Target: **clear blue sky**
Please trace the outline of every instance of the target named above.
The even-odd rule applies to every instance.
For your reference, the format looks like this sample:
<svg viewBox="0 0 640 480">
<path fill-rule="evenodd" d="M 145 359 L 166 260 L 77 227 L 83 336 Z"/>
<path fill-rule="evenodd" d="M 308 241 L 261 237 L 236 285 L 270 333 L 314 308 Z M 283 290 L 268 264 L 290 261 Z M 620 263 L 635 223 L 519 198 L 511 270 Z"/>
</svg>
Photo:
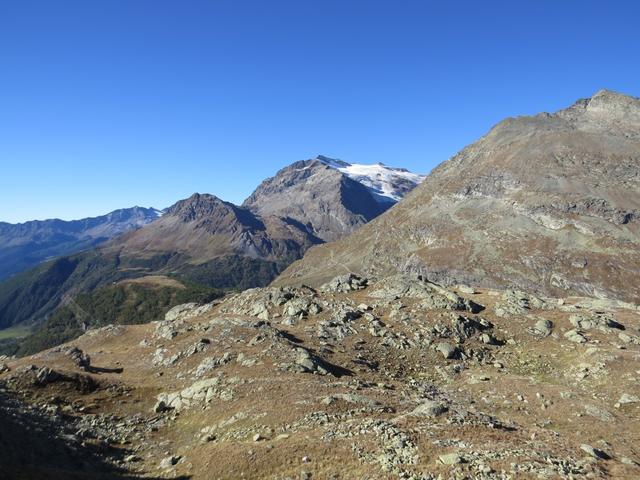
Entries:
<svg viewBox="0 0 640 480">
<path fill-rule="evenodd" d="M 228 201 L 241 202 L 261 180 L 290 162 L 323 154 L 354 162 L 380 162 L 426 172 L 487 131 L 495 123 L 507 116 L 557 110 L 604 87 L 640 97 L 640 2 L 572 0 L 467 1 L 231 0 L 17 0 L 0 2 L 0 220 L 12 222 L 53 217 L 69 219 L 105 213 L 116 208 L 139 205 L 163 208 L 196 191 L 213 193 Z"/>
</svg>

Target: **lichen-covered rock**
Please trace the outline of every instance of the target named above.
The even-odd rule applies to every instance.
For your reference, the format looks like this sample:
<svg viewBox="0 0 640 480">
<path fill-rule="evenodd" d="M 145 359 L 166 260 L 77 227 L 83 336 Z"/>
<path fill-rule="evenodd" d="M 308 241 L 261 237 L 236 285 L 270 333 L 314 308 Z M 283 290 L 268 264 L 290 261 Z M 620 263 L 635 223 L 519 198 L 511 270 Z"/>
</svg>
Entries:
<svg viewBox="0 0 640 480">
<path fill-rule="evenodd" d="M 459 355 L 459 351 L 457 347 L 450 344 L 446 342 L 440 342 L 435 345 L 435 350 L 442 354 L 445 359 L 456 359 Z"/>
<path fill-rule="evenodd" d="M 464 458 L 460 455 L 457 453 L 448 453 L 450 454 L 445 454 L 439 455 L 438 459 L 441 464 L 446 465 L 454 465 L 462 463 L 464 463 Z"/>
<path fill-rule="evenodd" d="M 470 338 L 477 333 L 492 328 L 492 324 L 486 320 L 479 318 L 472 318 L 457 314 L 451 313 L 452 320 L 451 323 L 454 334 L 461 340 L 464 340 Z"/>
<path fill-rule="evenodd" d="M 542 299 L 535 296 L 519 290 L 507 290 L 502 295 L 500 301 L 495 304 L 494 310 L 496 315 L 500 317 L 516 316 L 525 314 L 532 309 L 543 309 L 548 307 L 547 303 Z"/>
<path fill-rule="evenodd" d="M 420 308 L 427 310 L 441 309 L 446 310 L 465 310 L 473 312 L 479 312 L 483 307 L 450 291 L 443 287 L 432 282 L 427 281 L 419 276 L 413 276 L 402 274 L 398 274 L 386 278 L 375 284 L 374 288 L 369 294 L 370 297 L 391 300 L 405 297 L 421 299 Z"/>
<path fill-rule="evenodd" d="M 325 362 L 321 358 L 304 348 L 296 347 L 293 351 L 293 360 L 290 362 L 284 362 L 279 366 L 283 369 L 300 373 L 313 373 L 321 375 L 326 375 L 330 373 L 326 366 Z"/>
<path fill-rule="evenodd" d="M 305 289 L 287 288 L 257 288 L 249 289 L 228 298 L 221 304 L 220 311 L 224 313 L 231 313 L 241 315 L 254 316 L 263 320 L 269 320 L 271 317 L 271 310 L 284 305 L 291 300 L 297 297 L 304 297 L 310 294 Z"/>
<path fill-rule="evenodd" d="M 571 315 L 569 319 L 571 324 L 577 329 L 588 330 L 596 328 L 602 331 L 607 331 L 607 329 L 612 329 L 625 330 L 625 327 L 621 324 L 613 319 L 611 315 L 606 313 L 597 313 L 593 314 L 577 314 Z"/>
<path fill-rule="evenodd" d="M 329 320 L 323 320 L 317 323 L 316 332 L 318 337 L 323 339 L 335 341 L 340 341 L 350 335 L 358 333 L 358 330 L 353 326 L 353 322 L 362 316 L 362 312 L 346 305 L 344 305 L 337 309 Z"/>
<path fill-rule="evenodd" d="M 380 402 L 376 400 L 366 396 L 357 394 L 345 393 L 337 393 L 323 398 L 322 403 L 326 405 L 330 405 L 339 400 L 354 404 L 359 404 L 366 407 L 373 408 L 381 406 Z"/>
<path fill-rule="evenodd" d="M 312 315 L 316 315 L 322 311 L 322 307 L 311 298 L 309 297 L 297 297 L 290 300 L 284 305 L 282 315 L 293 317 L 301 315 L 303 316 Z"/>
<path fill-rule="evenodd" d="M 233 356 L 231 352 L 226 352 L 220 357 L 209 357 L 203 360 L 194 371 L 194 377 L 201 377 L 210 371 L 220 366 L 224 365 L 228 363 L 232 360 Z"/>
<path fill-rule="evenodd" d="M 353 273 L 349 273 L 349 274 L 337 276 L 330 281 L 320 287 L 320 291 L 326 292 L 343 293 L 363 289 L 367 287 L 369 280 Z"/>
<path fill-rule="evenodd" d="M 162 393 L 157 396 L 157 401 L 155 408 L 160 408 L 164 410 L 172 409 L 178 411 L 189 407 L 195 404 L 209 403 L 212 399 L 217 398 L 224 400 L 230 400 L 233 396 L 232 391 L 225 388 L 220 377 L 214 377 L 208 379 L 200 380 L 195 382 L 190 386 L 179 391 L 171 393 Z"/>
<path fill-rule="evenodd" d="M 549 320 L 545 319 L 540 319 L 533 325 L 533 333 L 544 337 L 548 336 L 552 333 L 553 327 L 553 322 Z"/>
<path fill-rule="evenodd" d="M 575 343 L 585 343 L 587 342 L 587 338 L 585 337 L 583 333 L 575 329 L 567 331 L 564 335 L 564 337 L 568 340 Z"/>
<path fill-rule="evenodd" d="M 413 416 L 426 417 L 437 417 L 447 412 L 448 408 L 447 406 L 440 402 L 431 400 L 424 400 L 416 407 L 409 413 Z"/>
</svg>

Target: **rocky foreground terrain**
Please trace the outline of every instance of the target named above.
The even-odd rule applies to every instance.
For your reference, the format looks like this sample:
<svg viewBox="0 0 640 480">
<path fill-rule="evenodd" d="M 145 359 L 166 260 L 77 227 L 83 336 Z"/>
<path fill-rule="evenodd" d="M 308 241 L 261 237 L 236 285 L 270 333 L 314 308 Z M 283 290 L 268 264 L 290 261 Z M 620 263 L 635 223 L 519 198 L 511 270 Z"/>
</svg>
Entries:
<svg viewBox="0 0 640 480">
<path fill-rule="evenodd" d="M 346 479 L 521 478 L 639 478 L 640 470 L 640 310 L 634 305 L 615 301 L 580 298 L 539 298 L 522 291 L 474 289 L 461 285 L 446 289 L 416 277 L 397 275 L 375 280 L 348 274 L 317 288 L 255 288 L 206 305 L 184 304 L 169 311 L 164 320 L 145 325 L 111 326 L 89 332 L 72 342 L 24 359 L 0 359 L 0 461 L 3 478 L 194 478 Z"/>
</svg>

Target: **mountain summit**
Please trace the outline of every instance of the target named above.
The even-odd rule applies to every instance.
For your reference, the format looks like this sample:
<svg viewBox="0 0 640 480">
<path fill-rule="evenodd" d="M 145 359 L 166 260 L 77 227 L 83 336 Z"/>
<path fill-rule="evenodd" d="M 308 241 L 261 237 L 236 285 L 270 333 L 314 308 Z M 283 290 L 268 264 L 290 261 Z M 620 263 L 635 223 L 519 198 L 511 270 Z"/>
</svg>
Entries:
<svg viewBox="0 0 640 480">
<path fill-rule="evenodd" d="M 261 215 L 270 214 L 292 219 L 306 226 L 316 236 L 324 241 L 331 241 L 342 237 L 384 212 L 421 181 L 423 177 L 404 170 L 386 167 L 380 164 L 372 165 L 352 164 L 322 156 L 313 159 L 296 162 L 282 169 L 275 176 L 264 180 L 242 205 Z"/>
<path fill-rule="evenodd" d="M 575 293 L 597 296 L 611 296 L 634 301 L 640 300 L 640 287 L 636 280 L 640 274 L 640 99 L 603 90 L 559 112 L 505 119 L 483 137 L 432 171 L 413 193 L 394 208 L 350 236 L 335 243 L 311 249 L 302 261 L 293 264 L 277 281 L 278 285 L 293 282 L 317 283 L 349 270 L 374 275 L 403 271 L 418 272 L 444 283 L 465 282 L 480 286 L 516 286 L 546 294 L 565 295 Z"/>
<path fill-rule="evenodd" d="M 303 252 L 312 245 L 319 243 L 306 229 L 281 217 L 273 215 L 258 216 L 245 207 L 239 207 L 209 194 L 196 194 L 186 199 L 181 200 L 168 209 L 163 217 L 149 226 L 130 233 L 111 243 L 107 248 L 129 258 L 150 258 L 171 255 L 180 255 L 185 263 L 199 265 L 224 256 L 233 255 L 278 262 L 289 262 L 301 257 Z"/>
</svg>

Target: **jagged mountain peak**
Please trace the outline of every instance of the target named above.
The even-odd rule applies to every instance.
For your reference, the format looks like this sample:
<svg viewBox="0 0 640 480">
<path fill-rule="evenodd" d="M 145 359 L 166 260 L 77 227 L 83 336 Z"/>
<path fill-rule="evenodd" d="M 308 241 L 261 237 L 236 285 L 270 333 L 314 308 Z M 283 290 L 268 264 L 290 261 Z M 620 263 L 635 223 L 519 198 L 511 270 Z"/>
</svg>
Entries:
<svg viewBox="0 0 640 480">
<path fill-rule="evenodd" d="M 238 232 L 248 229 L 265 230 L 263 221 L 246 208 L 237 206 L 223 200 L 212 194 L 205 194 L 195 193 L 189 197 L 179 201 L 168 209 L 167 213 L 164 217 L 167 223 L 171 223 L 174 218 L 183 223 L 193 223 L 195 228 L 205 230 L 212 234 L 219 234 L 223 232 L 232 233 Z"/>
<path fill-rule="evenodd" d="M 556 116 L 573 122 L 577 126 L 583 128 L 590 128 L 608 124 L 614 127 L 611 133 L 619 133 L 628 134 L 624 131 L 628 125 L 635 127 L 640 125 L 640 98 L 627 95 L 602 88 L 589 98 L 579 100 L 569 108 L 557 112 Z"/>
<path fill-rule="evenodd" d="M 288 218 L 307 226 L 314 235 L 325 241 L 331 241 L 350 233 L 358 227 L 374 218 L 394 204 L 421 181 L 423 177 L 412 173 L 405 169 L 397 169 L 378 164 L 354 164 L 322 155 L 313 158 L 296 162 L 278 171 L 276 175 L 263 181 L 258 187 L 244 202 L 243 206 L 261 215 L 275 215 Z"/>
<path fill-rule="evenodd" d="M 611 103 L 634 103 L 639 106 L 640 102 L 640 98 L 628 95 L 611 90 L 607 89 L 600 89 L 594 94 L 590 97 L 590 102 L 597 101 Z"/>
<path fill-rule="evenodd" d="M 148 219 L 152 219 L 157 218 L 162 216 L 164 212 L 161 210 L 151 207 L 147 207 L 135 206 L 130 208 L 120 209 L 111 212 L 106 215 L 110 220 L 119 220 L 138 217 Z"/>
<path fill-rule="evenodd" d="M 319 161 L 328 166 L 336 168 L 345 167 L 350 165 L 349 163 L 342 160 L 333 158 L 323 155 L 319 155 L 315 157 L 315 160 Z"/>
</svg>

